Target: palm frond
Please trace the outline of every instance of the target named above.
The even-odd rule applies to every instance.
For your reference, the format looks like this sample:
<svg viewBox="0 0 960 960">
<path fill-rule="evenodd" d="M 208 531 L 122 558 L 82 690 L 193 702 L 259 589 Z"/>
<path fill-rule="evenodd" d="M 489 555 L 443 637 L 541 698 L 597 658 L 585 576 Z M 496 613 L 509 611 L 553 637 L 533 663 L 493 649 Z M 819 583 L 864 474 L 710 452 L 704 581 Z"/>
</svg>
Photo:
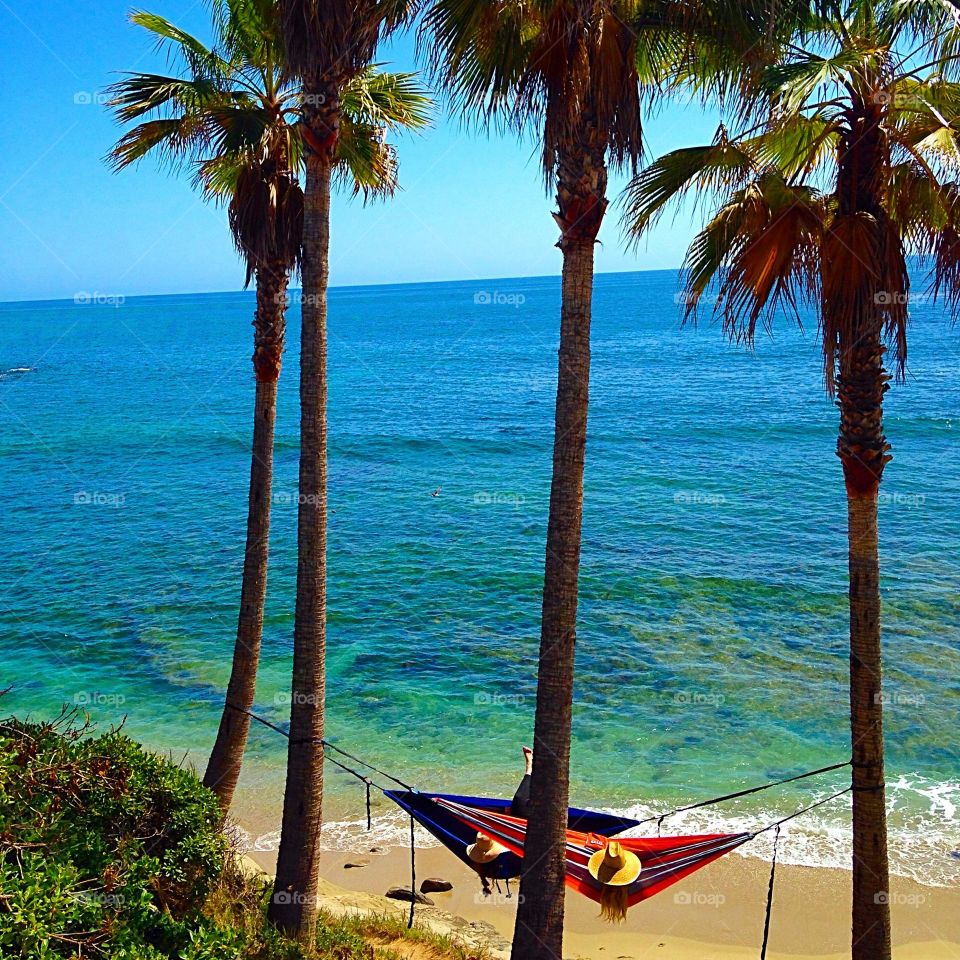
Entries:
<svg viewBox="0 0 960 960">
<path fill-rule="evenodd" d="M 279 0 L 286 61 L 294 74 L 300 77 L 324 77 L 339 87 L 363 69 L 372 61 L 379 41 L 411 21 L 421 4 L 418 0 Z"/>
<path fill-rule="evenodd" d="M 214 50 L 209 48 L 200 40 L 160 15 L 141 10 L 131 12 L 129 20 L 153 34 L 159 47 L 166 50 L 173 59 L 182 58 L 188 65 L 191 72 L 196 76 L 223 75 L 230 67 Z"/>
<path fill-rule="evenodd" d="M 691 246 L 684 267 L 687 315 L 695 315 L 702 297 L 712 282 L 717 284 L 714 312 L 722 317 L 724 328 L 732 338 L 753 342 L 760 321 L 767 327 L 778 310 L 784 310 L 801 323 L 800 304 L 812 301 L 818 288 L 819 251 L 830 208 L 829 198 L 809 187 L 789 185 L 777 171 L 768 171 L 741 190 L 736 191 Z"/>
<path fill-rule="evenodd" d="M 873 46 L 856 44 L 838 49 L 830 56 L 821 56 L 811 53 L 796 56 L 788 61 L 769 66 L 764 72 L 762 80 L 763 89 L 771 97 L 774 108 L 785 115 L 795 114 L 812 103 L 817 103 L 820 98 L 832 96 L 837 87 L 845 87 L 851 73 L 867 71 L 871 63 L 883 54 L 882 49 Z"/>
<path fill-rule="evenodd" d="M 909 278 L 897 224 L 885 216 L 878 217 L 862 211 L 835 215 L 824 236 L 821 257 L 821 322 L 827 388 L 832 392 L 840 355 L 845 345 L 856 341 L 864 317 L 881 316 L 885 338 L 891 346 L 898 377 L 903 375 L 907 352 L 906 331 Z"/>
<path fill-rule="evenodd" d="M 255 270 L 262 266 L 280 263 L 289 271 L 300 263 L 303 226 L 303 192 L 296 180 L 287 172 L 278 168 L 274 160 L 261 161 L 251 157 L 238 167 L 228 210 L 231 229 L 237 249 L 247 264 L 246 284 L 249 284 Z"/>
<path fill-rule="evenodd" d="M 412 131 L 422 130 L 430 124 L 433 104 L 430 94 L 420 81 L 418 74 L 412 73 L 383 71 L 380 64 L 371 64 L 352 78 L 343 91 L 340 108 L 353 122 L 387 130 L 406 129 Z"/>
<path fill-rule="evenodd" d="M 759 135 L 743 140 L 743 149 L 753 155 L 761 165 L 774 167 L 782 171 L 787 180 L 804 180 L 835 157 L 839 134 L 839 122 L 833 110 L 821 109 L 811 115 L 795 114 L 789 115 L 772 124 Z"/>
<path fill-rule="evenodd" d="M 624 193 L 625 211 L 622 219 L 625 230 L 636 241 L 660 217 L 668 205 L 679 200 L 694 190 L 702 202 L 743 182 L 758 170 L 756 157 L 728 139 L 722 128 L 714 143 L 704 146 L 683 148 L 664 155 L 649 165 L 629 183 Z"/>
<path fill-rule="evenodd" d="M 595 129 L 612 166 L 633 169 L 642 156 L 641 98 L 644 83 L 655 84 L 662 75 L 650 58 L 656 48 L 643 33 L 648 28 L 643 13 L 647 8 L 635 0 L 612 0 L 603 4 L 572 0 L 488 0 L 436 0 L 425 13 L 419 38 L 432 77 L 467 120 L 509 127 L 523 134 L 532 133 L 541 141 L 543 172 L 550 183 L 561 145 L 583 137 L 587 128 Z M 660 38 L 662 51 L 670 49 L 666 34 Z"/>
<path fill-rule="evenodd" d="M 397 191 L 397 153 L 395 147 L 388 143 L 381 128 L 343 118 L 337 149 L 335 175 L 338 185 L 352 190 L 354 195 L 362 195 L 366 200 L 391 197 Z"/>
<path fill-rule="evenodd" d="M 208 77 L 176 77 L 143 73 L 131 73 L 108 87 L 109 98 L 108 105 L 114 109 L 119 122 L 130 122 L 150 113 L 165 110 L 199 113 L 208 105 L 224 98 L 222 88 Z"/>
<path fill-rule="evenodd" d="M 188 160 L 200 149 L 210 141 L 211 129 L 200 119 L 190 114 L 177 117 L 158 119 L 143 122 L 125 133 L 112 148 L 107 160 L 115 170 L 120 170 L 134 163 L 149 154 L 157 155 L 161 161 L 177 166 Z"/>
</svg>

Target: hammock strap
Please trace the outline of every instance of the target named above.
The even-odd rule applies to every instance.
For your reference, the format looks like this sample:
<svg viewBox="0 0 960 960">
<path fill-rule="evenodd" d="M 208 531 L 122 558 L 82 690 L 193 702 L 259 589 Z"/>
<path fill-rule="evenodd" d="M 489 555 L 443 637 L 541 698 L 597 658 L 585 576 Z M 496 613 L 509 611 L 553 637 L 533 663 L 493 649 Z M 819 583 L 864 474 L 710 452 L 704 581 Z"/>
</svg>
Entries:
<svg viewBox="0 0 960 960">
<path fill-rule="evenodd" d="M 411 895 L 409 916 L 407 925 L 408 929 L 412 928 L 414 921 L 415 906 L 417 893 L 416 890 L 416 874 L 415 821 L 412 815 L 410 817 L 410 845 L 411 867 L 411 882 L 410 889 Z"/>
<path fill-rule="evenodd" d="M 366 798 L 366 809 L 367 829 L 368 833 L 372 829 L 371 808 L 371 781 L 369 777 L 365 778 Z"/>
<path fill-rule="evenodd" d="M 324 738 L 299 738 L 295 740 L 291 739 L 289 733 L 277 725 L 247 710 L 237 706 L 227 701 L 225 706 L 248 716 L 294 743 L 316 743 L 332 750 L 354 761 L 397 784 L 409 791 L 415 792 L 414 788 L 395 777 L 362 760 L 343 750 Z M 341 769 L 367 784 L 372 784 L 381 790 L 386 789 L 368 777 L 326 753 L 325 758 Z"/>
<path fill-rule="evenodd" d="M 851 760 L 834 764 L 793 776 L 731 793 L 718 797 L 680 807 L 658 816 L 652 816 L 640 821 L 640 824 L 646 823 L 679 813 L 712 805 L 746 796 L 775 787 L 815 776 L 843 768 L 851 765 Z"/>
<path fill-rule="evenodd" d="M 844 789 L 797 810 L 757 831 L 752 835 L 755 837 L 772 829 L 779 831 L 781 825 L 807 812 L 853 791 L 851 786 Z"/>
<path fill-rule="evenodd" d="M 774 893 L 775 874 L 777 861 L 777 852 L 780 833 L 780 825 L 776 824 L 775 831 L 773 849 L 767 895 L 764 928 L 760 956 L 760 960 L 765 960 L 768 944 Z"/>
</svg>

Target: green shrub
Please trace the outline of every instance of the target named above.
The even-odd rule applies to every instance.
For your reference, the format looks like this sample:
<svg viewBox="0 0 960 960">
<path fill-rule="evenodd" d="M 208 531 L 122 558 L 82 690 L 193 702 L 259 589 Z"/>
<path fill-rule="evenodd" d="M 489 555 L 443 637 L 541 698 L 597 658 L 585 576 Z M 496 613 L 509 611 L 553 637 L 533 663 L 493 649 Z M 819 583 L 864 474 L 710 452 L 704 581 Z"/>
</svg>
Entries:
<svg viewBox="0 0 960 960">
<path fill-rule="evenodd" d="M 0 720 L 0 960 L 351 960 L 396 960 L 390 945 L 406 937 L 428 947 L 425 956 L 455 960 L 483 960 L 421 930 L 408 934 L 399 918 L 319 918 L 315 949 L 306 949 L 282 936 L 265 920 L 270 884 L 243 873 L 222 832 L 217 802 L 193 774 L 144 749 L 117 730 L 98 736 L 68 713 L 49 725 Z"/>
<path fill-rule="evenodd" d="M 11 719 L 0 723 L 0 956 L 42 958 L 80 955 L 145 958 L 175 956 L 189 948 L 199 960 L 203 947 L 193 945 L 190 937 L 207 897 L 222 872 L 227 850 L 216 800 L 191 773 L 142 748 L 117 730 L 95 737 L 70 714 L 51 724 L 33 724 Z"/>
</svg>

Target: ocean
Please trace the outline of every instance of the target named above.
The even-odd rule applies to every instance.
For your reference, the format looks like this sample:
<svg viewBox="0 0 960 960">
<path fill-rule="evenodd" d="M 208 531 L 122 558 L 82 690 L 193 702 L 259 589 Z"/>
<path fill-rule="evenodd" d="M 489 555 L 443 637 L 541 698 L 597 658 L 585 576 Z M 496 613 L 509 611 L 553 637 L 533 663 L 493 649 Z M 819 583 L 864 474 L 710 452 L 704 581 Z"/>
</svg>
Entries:
<svg viewBox="0 0 960 960">
<path fill-rule="evenodd" d="M 845 501 L 836 444 L 837 409 L 824 393 L 814 319 L 803 335 L 785 319 L 752 350 L 726 341 L 715 323 L 681 327 L 674 272 L 600 275 L 596 282 L 571 801 L 643 816 L 843 760 L 848 756 Z M 334 289 L 330 298 L 329 738 L 423 790 L 510 795 L 522 768 L 519 746 L 531 740 L 556 369 L 559 281 L 554 277 Z M 252 406 L 252 292 L 0 304 L 0 450 L 6 498 L 0 522 L 5 587 L 0 607 L 5 712 L 49 719 L 65 704 L 86 710 L 101 730 L 116 722 L 150 746 L 201 766 L 216 731 L 234 639 L 245 522 Z M 960 835 L 960 332 L 932 304 L 913 304 L 907 378 L 888 393 L 886 427 L 895 454 L 884 478 L 880 516 L 892 858 L 895 871 L 933 884 L 957 882 Z M 269 593 L 257 711 L 276 723 L 288 716 L 296 555 L 298 306 L 294 302 L 279 398 Z M 840 771 L 665 820 L 663 832 L 758 827 L 843 787 Z M 845 865 L 849 807 L 845 797 L 789 823 L 787 861 Z M 286 746 L 281 737 L 254 725 L 240 799 L 262 807 L 259 825 L 278 817 Z M 363 815 L 362 789 L 330 768 L 327 844 L 352 843 Z M 375 806 L 377 837 L 402 843 L 403 822 L 382 798 Z M 743 850 L 765 856 L 770 847 L 759 840 Z"/>
</svg>

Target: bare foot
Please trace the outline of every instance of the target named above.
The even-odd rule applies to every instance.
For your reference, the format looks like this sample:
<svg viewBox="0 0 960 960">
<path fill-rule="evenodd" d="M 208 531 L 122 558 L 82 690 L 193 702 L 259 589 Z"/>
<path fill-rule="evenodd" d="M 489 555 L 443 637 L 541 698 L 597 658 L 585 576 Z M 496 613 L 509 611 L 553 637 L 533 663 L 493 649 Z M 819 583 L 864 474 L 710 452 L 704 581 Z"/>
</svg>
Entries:
<svg viewBox="0 0 960 960">
<path fill-rule="evenodd" d="M 525 745 L 522 749 L 525 761 L 525 774 L 532 774 L 533 758 L 533 750 Z"/>
</svg>

